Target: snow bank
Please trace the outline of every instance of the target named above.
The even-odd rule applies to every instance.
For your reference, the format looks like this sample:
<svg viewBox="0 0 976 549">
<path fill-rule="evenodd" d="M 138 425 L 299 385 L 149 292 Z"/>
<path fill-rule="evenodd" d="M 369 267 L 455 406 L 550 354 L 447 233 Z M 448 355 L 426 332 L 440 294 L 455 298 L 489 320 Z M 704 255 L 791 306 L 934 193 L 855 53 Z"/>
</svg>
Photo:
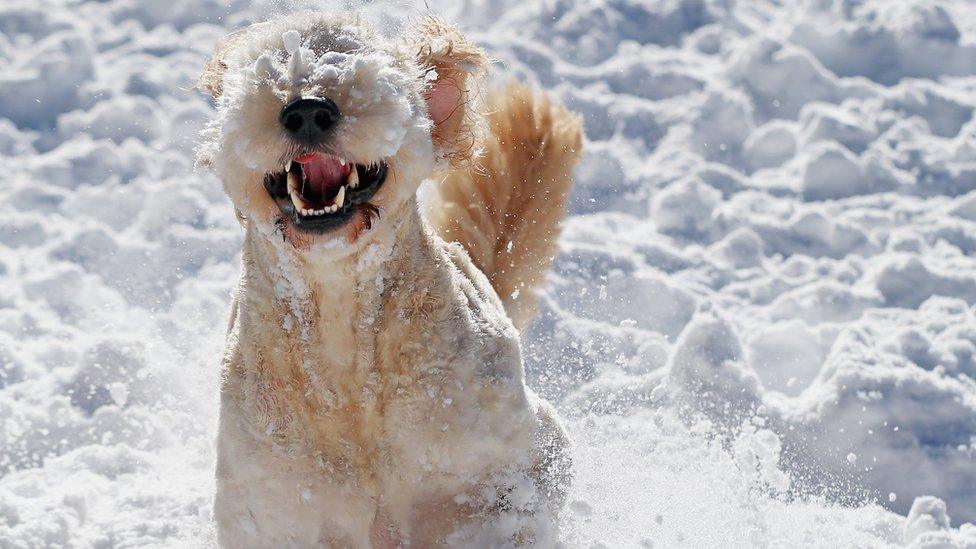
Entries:
<svg viewBox="0 0 976 549">
<path fill-rule="evenodd" d="M 473 0 L 465 3 L 432 3 L 433 10 L 457 21 L 501 62 L 500 73 L 529 78 L 584 115 L 588 142 L 555 267 L 536 323 L 524 334 L 528 382 L 559 406 L 576 441 L 576 480 L 563 523 L 565 546 L 976 546 L 976 465 L 976 101 L 972 93 L 976 15 L 963 0 L 750 2 L 647 0 L 525 2 Z M 0 267 L 0 547 L 208 546 L 213 543 L 210 509 L 218 356 L 238 260 L 239 230 L 216 180 L 192 169 L 192 148 L 211 104 L 189 87 L 220 35 L 289 6 L 203 0 L 60 3 L 12 1 L 0 7 Z M 387 30 L 418 11 L 381 2 L 364 9 Z"/>
</svg>

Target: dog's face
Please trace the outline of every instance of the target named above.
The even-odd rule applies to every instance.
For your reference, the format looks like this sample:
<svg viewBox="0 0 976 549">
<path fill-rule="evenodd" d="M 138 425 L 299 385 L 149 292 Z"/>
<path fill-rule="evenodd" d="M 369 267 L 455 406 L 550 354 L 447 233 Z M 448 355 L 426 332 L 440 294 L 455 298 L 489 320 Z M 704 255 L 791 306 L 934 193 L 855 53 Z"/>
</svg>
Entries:
<svg viewBox="0 0 976 549">
<path fill-rule="evenodd" d="M 453 29 L 431 19 L 400 42 L 388 42 L 356 18 L 305 13 L 257 24 L 223 40 L 201 78 L 201 86 L 217 99 L 217 117 L 207 130 L 198 156 L 217 171 L 242 220 L 260 225 L 270 237 L 278 231 L 297 248 L 359 249 L 375 225 L 395 218 L 412 201 L 420 181 L 429 174 L 439 157 L 457 160 L 472 149 L 477 118 L 468 89 L 487 64 L 482 52 L 469 44 Z"/>
</svg>

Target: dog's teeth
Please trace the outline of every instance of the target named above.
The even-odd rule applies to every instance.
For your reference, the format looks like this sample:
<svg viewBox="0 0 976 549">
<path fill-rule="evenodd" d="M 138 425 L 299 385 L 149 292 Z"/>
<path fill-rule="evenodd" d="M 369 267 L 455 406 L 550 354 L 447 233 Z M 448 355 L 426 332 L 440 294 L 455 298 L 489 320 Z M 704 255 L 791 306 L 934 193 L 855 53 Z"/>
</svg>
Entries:
<svg viewBox="0 0 976 549">
<path fill-rule="evenodd" d="M 305 205 L 305 204 L 300 195 L 300 182 L 297 175 L 289 172 L 287 175 L 287 182 L 289 195 L 297 211 L 302 211 Z"/>
<path fill-rule="evenodd" d="M 346 164 L 346 163 L 345 159 L 340 158 L 339 161 L 341 166 L 345 166 Z"/>
<path fill-rule="evenodd" d="M 347 181 L 347 185 L 350 189 L 354 189 L 358 187 L 359 183 L 358 171 L 354 167 L 350 172 Z"/>
<path fill-rule="evenodd" d="M 333 201 L 334 207 L 337 209 L 343 206 L 344 202 L 346 187 L 342 186 Z"/>
<path fill-rule="evenodd" d="M 284 171 L 289 173 L 292 165 L 292 161 L 290 159 L 284 166 Z"/>
</svg>

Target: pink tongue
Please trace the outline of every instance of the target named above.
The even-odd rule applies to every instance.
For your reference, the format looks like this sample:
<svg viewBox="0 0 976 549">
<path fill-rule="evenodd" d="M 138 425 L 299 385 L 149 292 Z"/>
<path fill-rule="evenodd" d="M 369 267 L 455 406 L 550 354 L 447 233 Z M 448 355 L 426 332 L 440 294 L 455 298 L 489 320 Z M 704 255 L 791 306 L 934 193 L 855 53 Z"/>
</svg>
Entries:
<svg viewBox="0 0 976 549">
<path fill-rule="evenodd" d="M 311 189 L 325 197 L 334 196 L 345 182 L 350 170 L 350 165 L 342 166 L 337 158 L 321 154 L 311 153 L 299 156 L 295 160 L 302 165 L 305 182 Z"/>
</svg>

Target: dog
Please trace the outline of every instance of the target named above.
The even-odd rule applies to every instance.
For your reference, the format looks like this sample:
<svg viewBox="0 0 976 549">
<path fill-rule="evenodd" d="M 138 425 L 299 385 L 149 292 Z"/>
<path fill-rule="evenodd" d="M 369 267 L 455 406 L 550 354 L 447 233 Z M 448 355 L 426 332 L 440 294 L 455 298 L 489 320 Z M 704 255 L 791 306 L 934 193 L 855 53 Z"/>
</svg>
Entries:
<svg viewBox="0 0 976 549">
<path fill-rule="evenodd" d="M 559 513 L 571 479 L 570 439 L 552 407 L 525 386 L 519 335 L 537 309 L 537 290 L 551 264 L 575 165 L 581 153 L 581 119 L 518 82 L 481 94 L 490 59 L 452 26 L 429 16 L 393 38 L 385 38 L 356 16 L 300 12 L 254 25 L 222 39 L 200 77 L 199 87 L 213 97 L 217 114 L 203 132 L 197 160 L 217 173 L 243 227 L 242 274 L 234 296 L 222 366 L 214 512 L 221 547 L 447 547 L 552 546 L 555 542 Z M 418 190 L 425 179 L 438 182 L 424 211 L 419 204 Z"/>
</svg>

